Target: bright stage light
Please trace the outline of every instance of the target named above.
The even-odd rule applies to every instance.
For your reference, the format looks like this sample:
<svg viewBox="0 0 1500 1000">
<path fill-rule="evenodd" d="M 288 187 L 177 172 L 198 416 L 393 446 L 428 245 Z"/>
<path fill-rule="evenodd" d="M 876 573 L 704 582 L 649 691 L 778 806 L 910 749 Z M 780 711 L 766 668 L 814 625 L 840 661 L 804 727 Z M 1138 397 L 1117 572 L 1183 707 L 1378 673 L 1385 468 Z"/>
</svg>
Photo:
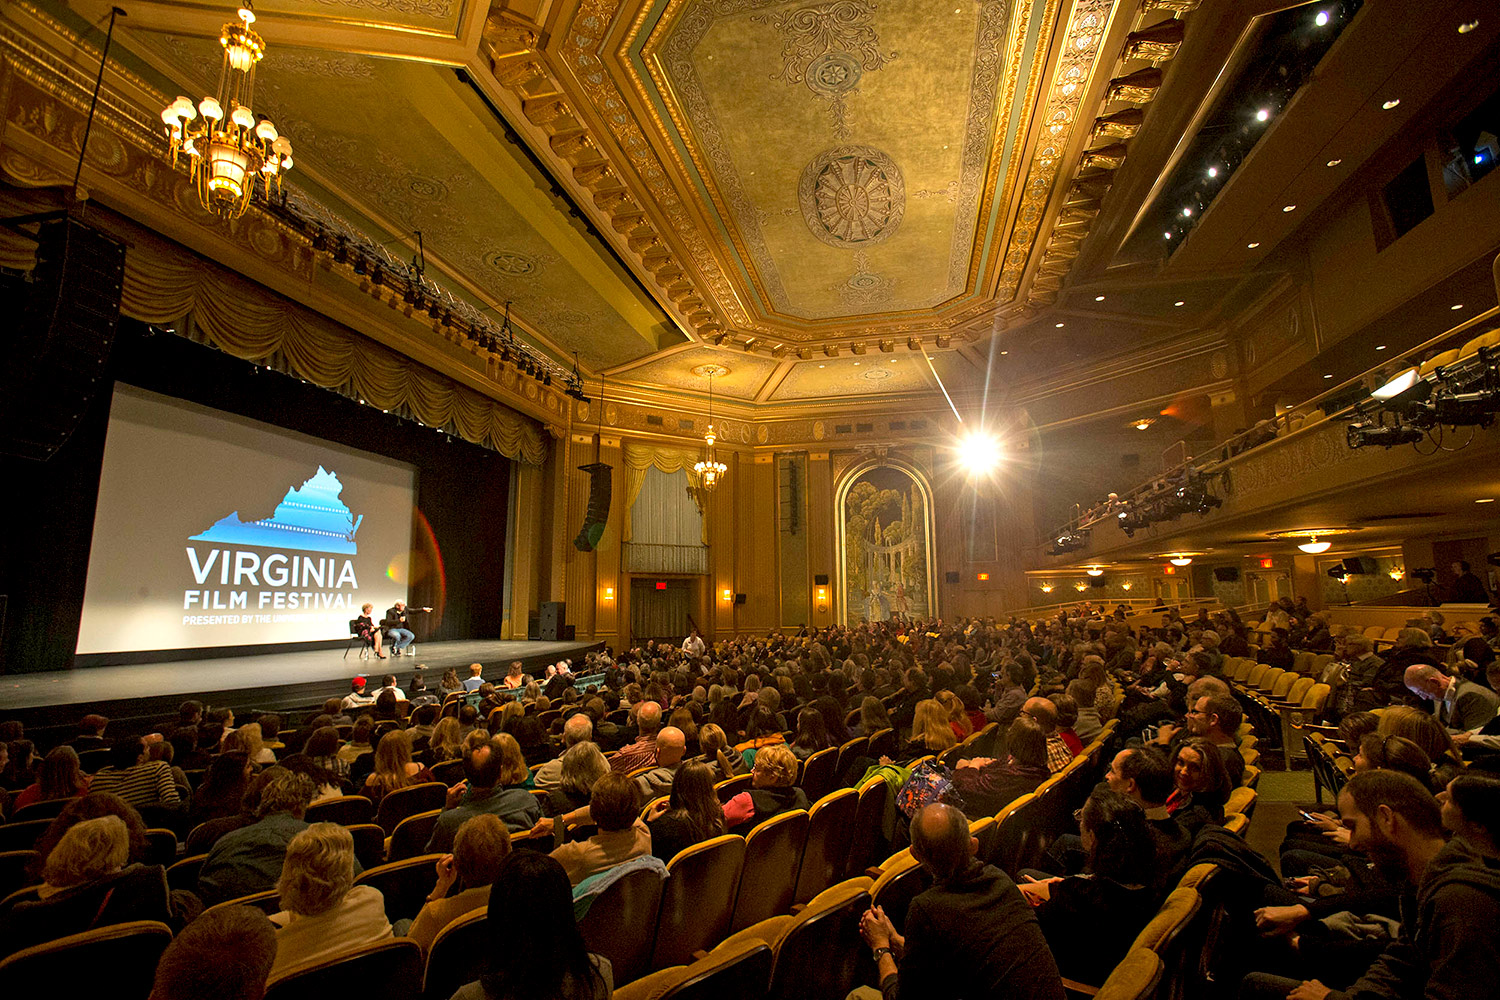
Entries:
<svg viewBox="0 0 1500 1000">
<path fill-rule="evenodd" d="M 981 431 L 970 431 L 960 437 L 957 448 L 959 460 L 971 476 L 987 475 L 995 471 L 1001 461 L 1001 448 L 997 439 L 987 432 Z"/>
</svg>

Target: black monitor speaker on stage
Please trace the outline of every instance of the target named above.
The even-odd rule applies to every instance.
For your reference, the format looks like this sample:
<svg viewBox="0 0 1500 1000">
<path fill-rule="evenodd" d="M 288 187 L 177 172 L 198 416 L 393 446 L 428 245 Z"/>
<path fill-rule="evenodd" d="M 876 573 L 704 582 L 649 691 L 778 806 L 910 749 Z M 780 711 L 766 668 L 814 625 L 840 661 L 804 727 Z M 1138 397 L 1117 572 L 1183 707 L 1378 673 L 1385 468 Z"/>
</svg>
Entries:
<svg viewBox="0 0 1500 1000">
<path fill-rule="evenodd" d="M 11 323 L 7 352 L 6 388 L 0 414 L 7 432 L 0 441 L 0 452 L 34 460 L 47 460 L 71 437 L 106 373 L 106 367 L 119 320 L 126 247 L 121 241 L 68 217 L 44 222 L 37 235 L 36 264 L 29 289 Z"/>
<path fill-rule="evenodd" d="M 563 641 L 565 633 L 565 602 L 550 601 L 541 603 L 539 617 L 538 638 L 543 641 Z"/>
</svg>

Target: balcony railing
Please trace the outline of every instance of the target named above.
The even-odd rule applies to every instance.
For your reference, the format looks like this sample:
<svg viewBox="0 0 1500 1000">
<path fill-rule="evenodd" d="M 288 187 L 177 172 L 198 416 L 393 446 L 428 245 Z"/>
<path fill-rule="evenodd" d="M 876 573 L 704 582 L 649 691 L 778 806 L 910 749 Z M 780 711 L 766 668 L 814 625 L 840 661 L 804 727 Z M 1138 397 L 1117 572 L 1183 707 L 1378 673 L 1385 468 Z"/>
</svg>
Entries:
<svg viewBox="0 0 1500 1000">
<path fill-rule="evenodd" d="M 625 542 L 625 567 L 627 572 L 643 574 L 679 574 L 706 575 L 708 571 L 708 547 L 703 545 L 684 545 Z"/>
</svg>

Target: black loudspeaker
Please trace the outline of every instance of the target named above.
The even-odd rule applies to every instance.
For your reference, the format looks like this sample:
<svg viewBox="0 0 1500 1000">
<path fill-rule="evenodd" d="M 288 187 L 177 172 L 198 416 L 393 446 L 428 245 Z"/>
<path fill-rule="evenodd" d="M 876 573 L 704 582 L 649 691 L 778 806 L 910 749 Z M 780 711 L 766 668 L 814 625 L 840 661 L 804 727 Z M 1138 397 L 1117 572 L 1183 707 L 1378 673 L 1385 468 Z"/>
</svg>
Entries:
<svg viewBox="0 0 1500 1000">
<path fill-rule="evenodd" d="M 590 479 L 590 497 L 584 524 L 574 542 L 575 547 L 582 551 L 594 551 L 605 530 L 611 502 L 612 484 L 610 465 L 596 462 L 578 467 L 582 471 L 588 472 Z"/>
<path fill-rule="evenodd" d="M 1240 570 L 1236 567 L 1230 566 L 1228 567 L 1215 567 L 1213 571 L 1214 579 L 1220 582 L 1237 582 L 1240 578 Z"/>
<path fill-rule="evenodd" d="M 538 637 L 541 641 L 563 641 L 565 633 L 565 602 L 550 601 L 541 603 L 539 612 Z"/>
<path fill-rule="evenodd" d="M 37 264 L 31 274 L 31 287 L 12 326 L 7 351 L 6 389 L 0 415 L 7 432 L 0 440 L 0 452 L 40 461 L 50 458 L 69 439 L 103 379 L 118 324 L 126 249 L 124 243 L 69 218 L 45 222 L 38 233 Z"/>
<path fill-rule="evenodd" d="M 1345 558 L 1341 564 L 1346 575 L 1374 575 L 1378 573 L 1378 565 L 1376 560 L 1370 557 L 1361 556 Z"/>
<path fill-rule="evenodd" d="M 734 599 L 734 605 L 742 605 L 746 603 L 746 595 L 743 593 L 736 593 Z"/>
<path fill-rule="evenodd" d="M 829 582 L 829 576 L 826 574 L 815 574 L 814 582 L 816 586 L 826 586 Z"/>
<path fill-rule="evenodd" d="M 945 573 L 945 581 L 949 584 L 955 584 L 959 583 L 959 573 L 956 571 L 950 571 Z"/>
</svg>

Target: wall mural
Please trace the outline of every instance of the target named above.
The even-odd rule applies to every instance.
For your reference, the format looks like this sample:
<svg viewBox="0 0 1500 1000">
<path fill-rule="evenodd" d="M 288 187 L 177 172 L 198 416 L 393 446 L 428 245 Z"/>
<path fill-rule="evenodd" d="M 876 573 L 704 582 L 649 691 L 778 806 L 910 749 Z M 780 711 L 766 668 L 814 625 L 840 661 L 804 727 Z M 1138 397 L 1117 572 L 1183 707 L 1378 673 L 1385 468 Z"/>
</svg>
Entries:
<svg viewBox="0 0 1500 1000">
<path fill-rule="evenodd" d="M 839 517 L 844 619 L 848 624 L 907 616 L 924 616 L 932 613 L 931 514 L 928 490 L 915 474 L 900 466 L 880 465 L 859 471 L 844 483 Z"/>
</svg>

